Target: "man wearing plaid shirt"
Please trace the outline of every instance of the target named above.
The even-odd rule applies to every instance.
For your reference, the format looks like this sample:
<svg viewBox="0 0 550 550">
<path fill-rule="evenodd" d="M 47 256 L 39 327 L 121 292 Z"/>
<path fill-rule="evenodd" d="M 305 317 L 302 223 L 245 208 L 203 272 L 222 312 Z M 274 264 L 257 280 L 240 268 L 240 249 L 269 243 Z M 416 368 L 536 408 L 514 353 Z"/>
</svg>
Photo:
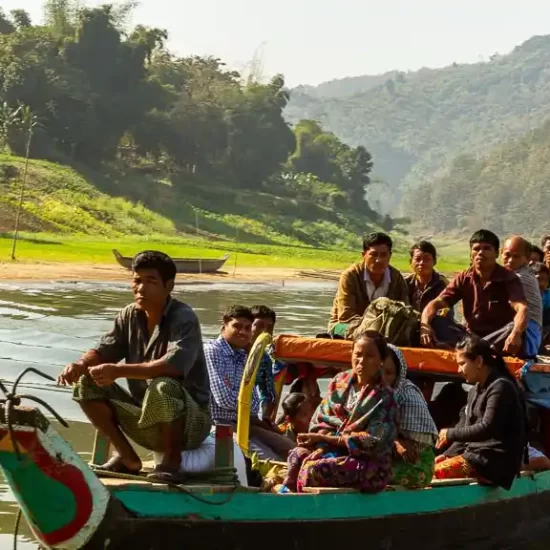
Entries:
<svg viewBox="0 0 550 550">
<path fill-rule="evenodd" d="M 211 392 L 210 411 L 215 424 L 236 424 L 239 391 L 252 337 L 252 326 L 254 318 L 249 308 L 242 306 L 231 306 L 223 316 L 223 326 L 221 334 L 217 339 L 206 343 L 204 347 L 207 366 L 210 378 Z M 292 441 L 275 431 L 269 419 L 262 422 L 259 418 L 260 408 L 260 392 L 257 386 L 252 394 L 250 437 L 250 449 L 262 458 L 269 458 L 278 460 L 285 459 L 288 452 L 294 445 Z"/>
</svg>

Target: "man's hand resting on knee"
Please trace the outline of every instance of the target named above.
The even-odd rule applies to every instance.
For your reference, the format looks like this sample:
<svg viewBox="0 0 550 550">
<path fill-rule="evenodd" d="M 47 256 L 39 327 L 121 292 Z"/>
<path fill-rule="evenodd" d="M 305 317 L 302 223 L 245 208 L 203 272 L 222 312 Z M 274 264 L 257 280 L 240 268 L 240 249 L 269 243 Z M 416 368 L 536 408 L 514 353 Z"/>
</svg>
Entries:
<svg viewBox="0 0 550 550">
<path fill-rule="evenodd" d="M 67 365 L 57 379 L 57 384 L 63 386 L 67 385 L 71 385 L 77 382 L 79 378 L 87 373 L 87 369 L 85 365 L 81 363 L 72 363 Z"/>
</svg>

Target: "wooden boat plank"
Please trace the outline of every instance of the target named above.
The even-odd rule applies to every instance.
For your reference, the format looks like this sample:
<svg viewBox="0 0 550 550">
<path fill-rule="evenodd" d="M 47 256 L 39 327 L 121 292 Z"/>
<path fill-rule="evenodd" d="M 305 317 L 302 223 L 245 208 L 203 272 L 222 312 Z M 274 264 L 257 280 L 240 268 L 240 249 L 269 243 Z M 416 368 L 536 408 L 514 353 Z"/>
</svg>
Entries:
<svg viewBox="0 0 550 550">
<path fill-rule="evenodd" d="M 315 495 L 304 493 L 298 498 L 293 498 L 289 495 L 277 495 L 266 493 L 253 493 L 241 492 L 230 495 L 217 494 L 206 499 L 212 499 L 212 503 L 202 502 L 185 493 L 139 491 L 113 491 L 127 509 L 145 517 L 159 516 L 172 517 L 184 517 L 194 514 L 205 519 L 217 518 L 228 521 L 282 521 L 300 518 L 305 521 L 370 518 L 451 511 L 462 508 L 474 508 L 494 503 L 503 503 L 532 496 L 537 493 L 550 490 L 550 472 L 544 472 L 532 477 L 523 477 L 515 481 L 510 491 L 495 487 L 489 487 L 476 484 L 441 486 L 433 490 L 385 491 L 375 495 L 365 495 L 358 493 L 321 492 Z M 217 502 L 231 497 L 231 505 L 212 506 Z"/>
<path fill-rule="evenodd" d="M 346 493 L 357 493 L 361 492 L 357 489 L 349 488 L 345 488 L 317 487 L 319 488 L 313 487 L 304 487 L 303 490 L 304 493 L 313 494 L 320 494 L 337 493 L 341 494 Z"/>
<path fill-rule="evenodd" d="M 177 492 L 181 489 L 182 492 L 191 493 L 200 493 L 206 495 L 211 495 L 219 493 L 244 492 L 255 493 L 259 493 L 259 488 L 240 486 L 199 484 L 195 485 L 180 485 L 176 487 L 161 483 L 156 483 L 146 480 L 125 479 L 112 477 L 101 478 L 102 483 L 109 489 L 118 491 L 123 490 L 154 491 L 169 492 L 167 491 Z"/>
</svg>

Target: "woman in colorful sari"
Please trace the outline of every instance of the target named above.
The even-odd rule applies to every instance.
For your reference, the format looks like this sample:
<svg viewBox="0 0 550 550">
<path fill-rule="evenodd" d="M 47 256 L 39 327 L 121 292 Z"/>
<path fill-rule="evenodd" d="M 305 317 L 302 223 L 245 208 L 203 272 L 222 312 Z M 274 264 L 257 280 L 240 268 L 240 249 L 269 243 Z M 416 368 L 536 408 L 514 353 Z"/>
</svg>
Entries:
<svg viewBox="0 0 550 550">
<path fill-rule="evenodd" d="M 519 474 L 526 451 L 527 440 L 526 433 L 526 410 L 523 395 L 514 377 L 510 374 L 502 357 L 492 349 L 488 343 L 476 336 L 468 335 L 456 346 L 456 357 L 460 372 L 465 378 L 467 383 L 475 385 L 469 392 L 467 404 L 461 413 L 460 422 L 453 428 L 441 430 L 437 445 L 438 449 L 450 446 L 441 456 L 437 457 L 434 475 L 435 479 L 463 478 L 472 477 L 485 484 L 497 485 L 506 489 L 510 488 L 515 477 Z"/>
<path fill-rule="evenodd" d="M 396 433 L 396 406 L 392 391 L 384 382 L 381 375 L 381 367 L 388 353 L 386 341 L 378 332 L 367 331 L 356 337 L 353 344 L 352 357 L 352 369 L 338 374 L 330 383 L 327 394 L 313 416 L 308 433 L 299 434 L 297 440 L 299 446 L 291 451 L 288 458 L 288 474 L 278 492 L 302 492 L 305 487 L 342 487 L 355 488 L 364 492 L 377 493 L 385 488 L 391 476 L 391 452 Z"/>
<path fill-rule="evenodd" d="M 429 411 L 428 406 L 421 391 L 414 383 L 407 379 L 407 364 L 401 351 L 389 343 L 389 353 L 384 363 L 383 370 L 383 377 L 386 383 L 394 389 L 394 396 L 398 409 L 398 434 L 393 449 L 392 484 L 405 486 L 410 489 L 424 487 L 431 483 L 434 471 L 435 457 L 434 449 L 438 436 L 438 431 Z"/>
</svg>

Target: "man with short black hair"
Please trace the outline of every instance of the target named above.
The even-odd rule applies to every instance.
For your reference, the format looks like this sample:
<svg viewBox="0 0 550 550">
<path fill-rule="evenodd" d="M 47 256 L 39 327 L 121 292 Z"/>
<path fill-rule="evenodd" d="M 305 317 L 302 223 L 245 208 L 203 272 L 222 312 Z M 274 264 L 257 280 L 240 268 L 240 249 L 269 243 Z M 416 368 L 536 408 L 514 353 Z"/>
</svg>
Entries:
<svg viewBox="0 0 550 550">
<path fill-rule="evenodd" d="M 543 253 L 543 262 L 550 270 L 550 235 L 544 235 L 541 240 L 541 246 Z"/>
<path fill-rule="evenodd" d="M 257 384 L 260 396 L 261 417 L 265 421 L 270 421 L 275 409 L 276 401 L 276 396 L 274 376 L 276 371 L 282 366 L 274 359 L 274 345 L 272 343 L 267 346 L 257 374 Z M 274 310 L 264 305 L 255 305 L 250 308 L 254 319 L 252 330 L 251 347 L 261 334 L 268 333 L 272 338 L 276 321 L 276 314 Z"/>
<path fill-rule="evenodd" d="M 200 323 L 191 307 L 171 297 L 176 275 L 176 266 L 169 256 L 159 251 L 144 251 L 133 258 L 131 288 L 136 302 L 121 310 L 116 317 L 113 328 L 101 338 L 98 346 L 84 354 L 78 361 L 67 366 L 58 378 L 59 385 L 74 384 L 74 398 L 95 427 L 113 444 L 116 453 L 101 469 L 117 473 L 137 474 L 141 469 L 141 461 L 126 436 L 147 449 L 163 453 L 163 459 L 150 478 L 156 481 L 177 482 L 180 478 L 181 454 L 183 450 L 198 448 L 210 432 L 212 422 L 209 413 L 209 382 L 202 342 Z M 128 382 L 129 392 L 114 382 L 125 377 Z"/>
<path fill-rule="evenodd" d="M 254 316 L 248 307 L 235 305 L 228 308 L 223 316 L 223 324 L 220 336 L 216 339 L 205 343 L 205 354 L 211 385 L 211 414 L 216 424 L 231 424 L 236 425 L 238 408 L 238 397 L 250 346 L 252 342 L 252 326 L 254 322 Z M 273 431 L 270 422 L 263 422 L 259 420 L 260 407 L 260 394 L 257 384 L 253 391 L 251 404 L 250 449 L 258 453 L 261 458 L 269 458 L 278 460 L 285 459 L 288 452 L 294 445 L 289 439 Z"/>
<path fill-rule="evenodd" d="M 353 265 L 344 271 L 340 278 L 337 292 L 332 307 L 328 330 L 335 334 L 343 334 L 351 323 L 359 324 L 366 310 L 371 302 L 378 298 L 383 297 L 409 304 L 408 288 L 400 272 L 390 265 L 393 245 L 392 240 L 386 233 L 374 232 L 366 236 L 363 242 L 363 260 Z"/>
<path fill-rule="evenodd" d="M 470 240 L 471 268 L 458 274 L 454 279 L 438 297 L 428 304 L 422 313 L 421 324 L 421 343 L 426 346 L 433 346 L 436 341 L 454 347 L 467 330 L 485 339 L 498 348 L 511 355 L 522 354 L 523 336 L 528 324 L 528 309 L 522 284 L 516 274 L 506 269 L 497 263 L 500 245 L 499 239 L 493 232 L 482 229 L 473 234 Z M 466 328 L 438 315 L 439 310 L 454 307 L 461 300 L 463 304 L 463 311 Z"/>
<path fill-rule="evenodd" d="M 410 305 L 419 312 L 422 312 L 428 303 L 439 295 L 446 287 L 449 284 L 446 278 L 441 275 L 434 269 L 437 263 L 437 252 L 435 246 L 429 241 L 422 240 L 412 245 L 409 252 L 410 258 L 410 262 L 413 272 L 404 278 L 408 288 Z"/>
</svg>

